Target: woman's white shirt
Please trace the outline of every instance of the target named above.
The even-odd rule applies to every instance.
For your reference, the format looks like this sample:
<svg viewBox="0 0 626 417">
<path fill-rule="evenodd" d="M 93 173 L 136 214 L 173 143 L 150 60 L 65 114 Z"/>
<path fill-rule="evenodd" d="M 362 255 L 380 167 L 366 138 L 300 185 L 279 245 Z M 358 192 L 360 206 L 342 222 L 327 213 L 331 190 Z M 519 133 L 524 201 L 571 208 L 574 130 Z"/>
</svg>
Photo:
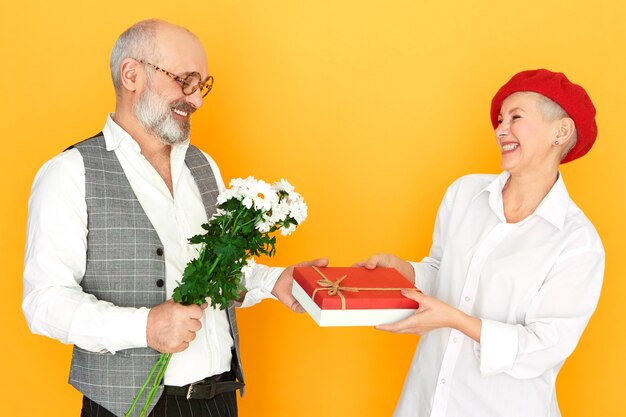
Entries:
<svg viewBox="0 0 626 417">
<path fill-rule="evenodd" d="M 480 416 L 485 417 L 560 416 L 555 391 L 556 377 L 564 361 L 573 351 L 597 304 L 603 280 L 605 253 L 596 229 L 570 198 L 561 175 L 535 212 L 519 223 L 506 223 L 501 192 L 509 177 L 507 171 L 499 175 L 469 175 L 458 180 L 449 187 L 438 212 L 430 255 L 414 265 L 417 288 L 483 321 L 479 344 L 457 330 L 439 329 L 422 337 L 412 363 L 394 417 Z"/>
</svg>

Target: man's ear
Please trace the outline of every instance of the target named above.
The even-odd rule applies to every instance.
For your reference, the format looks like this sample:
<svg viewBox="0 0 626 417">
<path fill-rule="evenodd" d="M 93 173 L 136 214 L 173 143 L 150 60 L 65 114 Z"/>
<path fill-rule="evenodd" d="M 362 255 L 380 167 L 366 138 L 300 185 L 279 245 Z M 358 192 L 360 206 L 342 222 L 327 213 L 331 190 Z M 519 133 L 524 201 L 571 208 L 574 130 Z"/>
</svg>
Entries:
<svg viewBox="0 0 626 417">
<path fill-rule="evenodd" d="M 140 69 L 141 64 L 134 59 L 130 58 L 125 58 L 122 62 L 119 69 L 120 73 L 120 77 L 121 83 L 123 88 L 130 92 L 135 92 L 139 87 L 143 81 L 145 73 L 141 67 Z"/>
</svg>

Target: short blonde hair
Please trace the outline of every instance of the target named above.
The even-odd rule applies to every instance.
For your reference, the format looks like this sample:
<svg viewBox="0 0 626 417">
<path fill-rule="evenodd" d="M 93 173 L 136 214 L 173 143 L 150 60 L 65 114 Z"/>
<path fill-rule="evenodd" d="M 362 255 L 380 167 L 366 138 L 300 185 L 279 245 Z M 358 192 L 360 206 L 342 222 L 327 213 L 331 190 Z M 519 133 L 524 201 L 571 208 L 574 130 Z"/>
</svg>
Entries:
<svg viewBox="0 0 626 417">
<path fill-rule="evenodd" d="M 538 97 L 538 105 L 544 120 L 551 121 L 559 120 L 565 118 L 571 118 L 567 112 L 557 103 L 551 99 L 541 94 L 532 92 Z M 575 127 L 572 137 L 561 153 L 561 159 L 562 161 L 576 144 L 578 136 L 576 128 Z"/>
</svg>

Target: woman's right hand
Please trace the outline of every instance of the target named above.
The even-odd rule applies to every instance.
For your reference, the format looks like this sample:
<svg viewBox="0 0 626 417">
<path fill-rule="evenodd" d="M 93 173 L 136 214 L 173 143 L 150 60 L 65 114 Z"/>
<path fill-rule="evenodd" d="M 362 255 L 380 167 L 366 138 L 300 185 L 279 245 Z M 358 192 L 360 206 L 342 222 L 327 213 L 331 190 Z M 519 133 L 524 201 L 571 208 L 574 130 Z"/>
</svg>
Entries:
<svg viewBox="0 0 626 417">
<path fill-rule="evenodd" d="M 363 267 L 367 269 L 374 269 L 378 267 L 389 267 L 394 268 L 404 276 L 408 280 L 413 283 L 415 282 L 415 275 L 413 266 L 408 262 L 392 254 L 375 254 L 365 260 L 358 262 L 353 265 L 355 267 Z"/>
</svg>

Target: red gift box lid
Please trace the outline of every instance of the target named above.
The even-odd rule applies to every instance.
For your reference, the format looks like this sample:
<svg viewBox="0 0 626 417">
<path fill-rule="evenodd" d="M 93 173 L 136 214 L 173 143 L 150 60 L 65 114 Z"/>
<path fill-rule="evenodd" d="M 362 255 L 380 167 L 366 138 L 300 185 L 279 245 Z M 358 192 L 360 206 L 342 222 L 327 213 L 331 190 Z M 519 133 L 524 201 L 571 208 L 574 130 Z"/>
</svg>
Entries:
<svg viewBox="0 0 626 417">
<path fill-rule="evenodd" d="M 411 283 L 394 268 L 378 268 L 371 270 L 353 267 L 295 267 L 293 274 L 294 279 L 322 310 L 338 310 L 343 309 L 342 295 L 345 301 L 345 309 L 418 309 L 418 302 L 405 297 L 400 293 L 400 287 L 415 290 L 415 286 Z M 337 289 L 340 294 L 329 294 L 338 280 L 341 280 Z M 372 288 L 382 288 L 376 291 Z"/>
</svg>

